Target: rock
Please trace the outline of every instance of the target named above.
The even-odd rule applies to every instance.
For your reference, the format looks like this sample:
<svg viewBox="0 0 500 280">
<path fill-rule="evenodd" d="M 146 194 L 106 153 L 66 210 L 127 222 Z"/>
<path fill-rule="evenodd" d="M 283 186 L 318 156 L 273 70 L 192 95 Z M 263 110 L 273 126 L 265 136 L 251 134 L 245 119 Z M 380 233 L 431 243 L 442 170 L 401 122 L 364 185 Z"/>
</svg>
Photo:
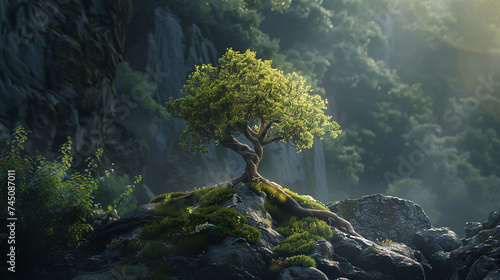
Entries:
<svg viewBox="0 0 500 280">
<path fill-rule="evenodd" d="M 482 280 L 496 280 L 500 279 L 500 271 L 498 270 L 496 271 L 491 272 Z"/>
<path fill-rule="evenodd" d="M 462 243 L 456 234 L 448 228 L 433 228 L 429 229 L 424 229 L 417 232 L 415 236 L 415 243 L 418 249 L 422 251 L 424 255 L 429 256 L 439 251 L 450 252 L 456 249 L 462 245 Z"/>
<path fill-rule="evenodd" d="M 493 211 L 495 212 L 491 212 L 488 218 L 488 219 L 482 226 L 483 229 L 492 229 L 497 226 L 500 225 L 500 211 Z"/>
<path fill-rule="evenodd" d="M 311 256 L 311 257 L 315 256 L 324 259 L 332 259 L 334 253 L 334 249 L 332 245 L 329 241 L 323 240 L 319 240 L 316 242 L 316 246 Z"/>
<path fill-rule="evenodd" d="M 488 276 L 491 272 L 498 271 L 500 267 L 500 265 L 497 260 L 494 259 L 483 255 L 480 258 L 476 260 L 470 269 L 465 280 L 481 280 Z"/>
<path fill-rule="evenodd" d="M 283 269 L 280 274 L 279 279 L 284 280 L 327 280 L 329 279 L 324 273 L 319 270 L 315 268 L 309 267 L 304 268 L 300 267 L 291 267 L 289 268 Z"/>
<path fill-rule="evenodd" d="M 408 200 L 378 194 L 363 197 L 358 199 L 350 199 L 341 201 L 330 207 L 330 210 L 338 214 L 351 223 L 356 231 L 364 237 L 372 241 L 389 239 L 394 242 L 398 242 L 406 244 L 412 247 L 414 235 L 418 230 L 431 228 L 431 224 L 429 219 L 421 207 Z"/>
<path fill-rule="evenodd" d="M 372 278 L 360 278 L 363 279 L 384 279 L 383 277 L 394 277 L 399 280 L 402 276 L 405 279 L 425 279 L 424 265 L 420 263 L 415 254 L 414 250 L 403 244 L 395 243 L 388 243 L 383 246 L 364 238 L 350 236 L 335 230 L 334 236 L 331 240 L 336 254 L 348 261 L 351 264 L 365 271 L 357 274 L 365 274 L 365 277 L 374 277 Z M 374 271 L 381 273 L 383 278 L 376 278 L 381 276 L 376 274 L 369 275 L 367 272 L 372 272 Z M 348 275 L 343 275 L 335 275 L 335 277 Z"/>
<path fill-rule="evenodd" d="M 336 253 L 348 259 L 354 259 L 358 257 L 361 253 L 362 252 L 362 248 L 358 241 L 353 239 L 343 238 L 337 238 L 341 236 L 342 235 L 335 235 L 332 239 Z"/>
<path fill-rule="evenodd" d="M 121 56 L 125 35 L 125 28 L 132 8 L 129 0 L 119 0 L 111 2 L 73 0 L 59 1 L 36 1 L 20 0 L 0 2 L 0 11 L 2 11 L 0 36 L 5 39 L 0 44 L 0 71 L 3 75 L 0 79 L 0 138 L 5 138 L 4 134 L 10 135 L 17 121 L 31 131 L 26 147 L 27 151 L 33 154 L 38 151 L 49 159 L 55 155 L 61 145 L 71 136 L 73 143 L 73 167 L 79 167 L 88 156 L 94 155 L 98 148 L 109 146 L 116 146 L 116 142 L 122 143 L 124 138 L 117 138 L 109 133 L 115 127 L 114 112 L 116 94 L 113 83 L 118 64 L 122 61 Z M 102 161 L 108 163 L 115 162 L 117 169 L 133 170 L 129 174 L 140 174 L 147 159 L 146 151 L 140 147 L 128 146 L 126 150 L 134 157 L 115 159 L 122 151 L 111 152 L 105 149 Z M 129 135 L 126 139 L 134 141 L 139 138 L 135 135 Z"/>
<path fill-rule="evenodd" d="M 465 227 L 464 229 L 466 236 L 466 238 L 470 238 L 478 234 L 482 229 L 482 224 L 479 222 L 467 222 Z"/>
<path fill-rule="evenodd" d="M 207 279 L 249 279 L 262 278 L 268 269 L 268 267 L 256 248 L 252 246 L 243 239 L 241 238 L 228 237 L 220 244 L 214 246 L 210 245 L 207 249 L 206 256 L 209 260 L 208 268 L 203 270 L 202 274 L 206 275 Z"/>
<path fill-rule="evenodd" d="M 224 207 L 235 209 L 247 218 L 249 224 L 261 231 L 261 241 L 249 244 L 244 238 L 231 236 L 220 236 L 210 228 L 202 232 L 187 228 L 174 235 L 178 239 L 172 239 L 172 235 L 164 235 L 158 240 L 141 240 L 138 236 L 144 224 L 153 221 L 164 221 L 165 217 L 154 216 L 154 204 L 141 206 L 119 220 L 107 225 L 96 233 L 90 247 L 94 250 L 81 267 L 76 279 L 84 280 L 109 276 L 105 271 L 128 276 L 133 272 L 149 277 L 167 274 L 173 279 L 327 279 L 380 280 L 417 279 L 437 280 L 444 279 L 456 280 L 495 279 L 499 275 L 500 240 L 500 225 L 482 231 L 462 244 L 455 233 L 447 228 L 429 228 L 419 230 L 413 243 L 415 249 L 401 243 L 389 241 L 375 242 L 362 237 L 352 236 L 333 228 L 333 237 L 328 240 L 318 240 L 313 250 L 307 253 L 316 262 L 316 268 L 304 267 L 293 267 L 283 268 L 278 275 L 274 269 L 279 269 L 289 255 L 273 252 L 273 246 L 283 243 L 284 238 L 272 228 L 278 225 L 267 212 L 264 202 L 265 197 L 248 190 L 245 184 L 234 185 L 237 193 L 223 203 Z M 198 247 L 192 252 L 180 251 L 176 240 L 190 237 L 194 234 L 203 237 L 202 244 L 185 244 Z M 157 259 L 150 259 L 157 247 L 166 246 Z M 120 245 L 119 249 L 107 246 L 113 240 Z M 133 264 L 124 270 L 122 264 L 125 260 Z M 140 254 L 141 249 L 151 251 L 147 254 Z M 210 234 L 216 234 L 218 238 L 210 238 Z M 141 267 L 147 270 L 140 272 Z M 154 248 L 147 244 L 155 244 Z"/>
<path fill-rule="evenodd" d="M 368 271 L 373 270 L 379 271 L 385 274 L 393 276 L 396 279 L 426 279 L 422 265 L 415 260 L 411 258 L 381 247 L 374 246 L 364 249 L 358 261 L 357 260 L 358 265 L 364 265 L 361 267 Z"/>
</svg>

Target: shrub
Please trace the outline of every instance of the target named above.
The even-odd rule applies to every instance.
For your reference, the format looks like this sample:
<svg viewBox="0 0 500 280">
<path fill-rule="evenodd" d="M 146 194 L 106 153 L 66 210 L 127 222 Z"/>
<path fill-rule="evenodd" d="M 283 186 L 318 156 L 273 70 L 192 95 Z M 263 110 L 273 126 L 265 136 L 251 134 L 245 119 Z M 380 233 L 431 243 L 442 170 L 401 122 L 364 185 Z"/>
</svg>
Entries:
<svg viewBox="0 0 500 280">
<path fill-rule="evenodd" d="M 97 180 L 88 173 L 80 173 L 72 171 L 71 141 L 69 139 L 60 149 L 58 158 L 54 160 L 47 160 L 41 156 L 33 157 L 25 152 L 24 147 L 28 132 L 22 126 L 18 126 L 14 131 L 10 140 L 6 141 L 6 152 L 0 158 L 0 180 L 5 187 L 8 181 L 12 183 L 12 193 L 8 197 L 15 197 L 15 200 L 9 200 L 9 207 L 12 207 L 12 214 L 7 213 L 7 207 L 2 208 L 1 217 L 4 221 L 9 216 L 18 218 L 16 225 L 16 234 L 20 240 L 16 245 L 17 250 L 31 253 L 19 255 L 18 266 L 24 268 L 25 278 L 32 278 L 39 274 L 57 273 L 55 267 L 68 265 L 71 260 L 71 249 L 85 241 L 84 236 L 90 228 L 89 221 L 94 209 L 92 195 L 98 185 Z M 8 201 L 6 192 L 0 192 L 0 201 Z M 15 174 L 15 181 L 7 178 L 8 170 Z"/>
<path fill-rule="evenodd" d="M 296 233 L 286 238 L 283 243 L 274 247 L 273 250 L 284 255 L 306 254 L 311 252 L 315 248 L 316 242 L 309 232 L 304 232 L 300 233 Z"/>
<path fill-rule="evenodd" d="M 311 267 L 315 268 L 316 264 L 315 260 L 308 256 L 304 255 L 295 255 L 297 256 L 293 256 L 286 259 L 283 264 L 283 268 L 292 267 L 294 266 L 299 267 Z"/>
<path fill-rule="evenodd" d="M 285 236 L 285 237 L 290 236 L 296 233 L 309 232 L 312 238 L 316 240 L 323 239 L 329 239 L 333 237 L 333 232 L 328 224 L 324 221 L 311 217 L 307 217 L 303 219 L 298 220 L 297 217 L 291 217 L 288 221 L 284 222 L 281 226 L 276 229 L 279 233 Z"/>
</svg>

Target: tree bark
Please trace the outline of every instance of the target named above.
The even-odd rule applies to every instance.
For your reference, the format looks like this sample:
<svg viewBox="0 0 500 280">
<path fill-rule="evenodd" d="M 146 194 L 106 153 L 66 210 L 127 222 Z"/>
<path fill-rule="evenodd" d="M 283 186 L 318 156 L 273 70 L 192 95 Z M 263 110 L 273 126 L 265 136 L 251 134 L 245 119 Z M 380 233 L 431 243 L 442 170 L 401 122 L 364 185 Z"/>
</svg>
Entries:
<svg viewBox="0 0 500 280">
<path fill-rule="evenodd" d="M 272 142 L 281 140 L 281 137 L 267 137 L 267 133 L 272 125 L 276 121 L 270 121 L 267 125 L 261 118 L 259 131 L 256 132 L 248 126 L 243 130 L 244 134 L 254 146 L 254 151 L 247 145 L 240 142 L 233 136 L 220 142 L 222 146 L 231 149 L 243 157 L 246 163 L 246 167 L 244 173 L 232 180 L 232 184 L 254 182 L 259 181 L 268 184 L 286 198 L 285 202 L 277 206 L 286 212 L 299 217 L 314 217 L 331 223 L 340 230 L 350 235 L 361 236 L 354 231 L 352 226 L 349 222 L 332 212 L 323 210 L 307 209 L 300 206 L 296 200 L 287 194 L 276 184 L 262 177 L 257 171 L 258 165 L 263 156 L 263 146 Z"/>
</svg>

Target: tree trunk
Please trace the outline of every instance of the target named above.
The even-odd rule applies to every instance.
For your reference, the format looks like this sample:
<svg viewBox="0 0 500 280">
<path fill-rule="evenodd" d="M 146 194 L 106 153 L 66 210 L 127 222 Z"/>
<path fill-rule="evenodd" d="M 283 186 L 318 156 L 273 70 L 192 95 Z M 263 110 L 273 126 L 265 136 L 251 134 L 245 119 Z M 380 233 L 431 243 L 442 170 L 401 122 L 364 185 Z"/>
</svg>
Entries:
<svg viewBox="0 0 500 280">
<path fill-rule="evenodd" d="M 283 191 L 280 186 L 262 177 L 257 171 L 258 165 L 263 156 L 263 145 L 282 139 L 280 137 L 266 138 L 266 135 L 273 122 L 266 124 L 261 120 L 261 126 L 258 132 L 254 131 L 248 126 L 245 135 L 254 146 L 254 151 L 247 145 L 240 142 L 233 136 L 220 142 L 222 146 L 231 149 L 243 157 L 246 163 L 246 167 L 244 173 L 232 180 L 233 185 L 240 182 L 246 183 L 259 181 L 267 184 L 286 198 L 285 202 L 278 205 L 282 210 L 298 217 L 306 217 L 311 216 L 329 222 L 333 222 L 334 226 L 340 230 L 350 235 L 359 236 L 354 230 L 351 224 L 334 213 L 329 211 L 309 209 L 304 208 L 297 203 L 297 201 Z"/>
</svg>

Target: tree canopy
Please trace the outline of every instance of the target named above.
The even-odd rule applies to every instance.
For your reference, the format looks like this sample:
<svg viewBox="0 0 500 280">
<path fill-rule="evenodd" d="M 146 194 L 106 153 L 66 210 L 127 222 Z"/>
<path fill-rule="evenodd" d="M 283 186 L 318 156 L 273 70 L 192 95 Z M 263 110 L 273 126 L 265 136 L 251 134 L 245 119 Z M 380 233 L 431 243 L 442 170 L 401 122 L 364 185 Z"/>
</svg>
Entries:
<svg viewBox="0 0 500 280">
<path fill-rule="evenodd" d="M 189 76 L 183 90 L 187 97 L 167 102 L 166 109 L 170 115 L 187 121 L 186 130 L 182 133 L 181 140 L 184 146 L 188 146 L 194 151 L 208 152 L 207 145 L 212 142 L 216 144 L 223 143 L 241 134 L 245 135 L 254 145 L 257 140 L 262 145 L 278 141 L 286 143 L 293 143 L 299 151 L 304 148 L 310 148 L 313 143 L 314 136 L 321 136 L 328 132 L 334 137 L 341 133 L 339 126 L 336 122 L 330 120 L 330 116 L 325 115 L 327 101 L 312 93 L 304 78 L 295 73 L 285 74 L 281 71 L 271 67 L 272 61 L 257 59 L 255 52 L 248 50 L 242 54 L 229 48 L 227 53 L 220 58 L 218 66 L 206 65 L 198 66 L 193 74 Z"/>
</svg>

